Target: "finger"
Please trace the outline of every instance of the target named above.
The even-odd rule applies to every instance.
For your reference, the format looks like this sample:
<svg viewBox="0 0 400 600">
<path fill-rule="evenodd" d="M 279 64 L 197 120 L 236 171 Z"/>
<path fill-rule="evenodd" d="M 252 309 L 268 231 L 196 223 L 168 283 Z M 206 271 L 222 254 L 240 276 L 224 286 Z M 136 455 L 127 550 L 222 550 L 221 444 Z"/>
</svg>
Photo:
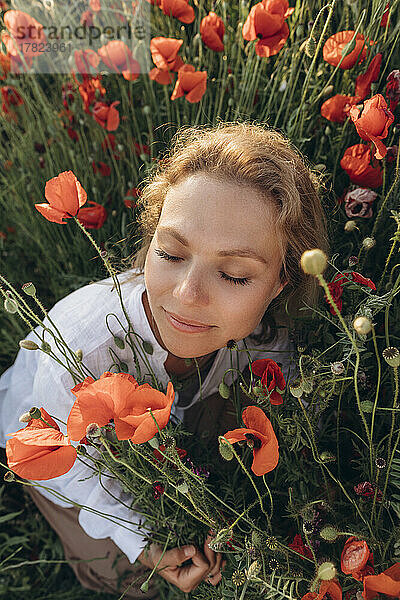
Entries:
<svg viewBox="0 0 400 600">
<path fill-rule="evenodd" d="M 211 585 L 216 586 L 222 579 L 222 575 L 220 571 L 213 576 L 209 576 L 208 581 Z"/>
<path fill-rule="evenodd" d="M 210 570 L 209 568 L 208 576 L 213 576 L 220 572 L 222 561 L 222 554 L 220 553 L 214 553 L 214 565 L 210 565 Z"/>
<path fill-rule="evenodd" d="M 190 545 L 188 546 L 184 546 L 180 548 L 174 548 L 165 552 L 165 553 L 159 564 L 158 568 L 168 567 L 172 567 L 174 568 L 179 566 L 187 560 L 192 558 L 196 554 L 197 550 L 194 546 Z M 161 547 L 157 547 L 154 554 L 158 553 L 158 556 L 155 556 L 155 564 L 156 563 L 161 553 Z"/>
<path fill-rule="evenodd" d="M 192 564 L 182 567 L 177 570 L 177 584 L 183 591 L 192 591 L 201 581 L 209 569 L 209 563 L 201 552 L 197 551 L 192 557 Z"/>
<path fill-rule="evenodd" d="M 215 567 L 216 561 L 216 553 L 208 546 L 208 542 L 213 538 L 209 535 L 208 535 L 204 543 L 204 554 L 210 565 L 210 571 Z"/>
</svg>

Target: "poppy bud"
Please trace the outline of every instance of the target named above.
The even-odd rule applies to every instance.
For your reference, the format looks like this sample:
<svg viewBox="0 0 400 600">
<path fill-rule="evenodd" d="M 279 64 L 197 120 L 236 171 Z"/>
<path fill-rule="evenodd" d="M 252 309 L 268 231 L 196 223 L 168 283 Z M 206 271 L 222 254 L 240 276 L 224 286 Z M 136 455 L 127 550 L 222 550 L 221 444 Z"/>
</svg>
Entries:
<svg viewBox="0 0 400 600">
<path fill-rule="evenodd" d="M 301 383 L 301 387 L 302 387 L 304 393 L 307 394 L 311 393 L 313 389 L 313 383 L 311 379 L 302 379 Z"/>
<path fill-rule="evenodd" d="M 30 418 L 33 419 L 40 419 L 41 417 L 41 413 L 40 409 L 36 407 L 32 407 L 29 411 Z"/>
<path fill-rule="evenodd" d="M 362 412 L 368 413 L 372 413 L 374 404 L 370 401 L 366 400 L 361 402 L 360 404 Z"/>
<path fill-rule="evenodd" d="M 382 353 L 383 357 L 387 363 L 391 366 L 395 368 L 399 366 L 400 366 L 400 353 L 397 347 L 386 347 L 388 348 L 384 349 Z"/>
<path fill-rule="evenodd" d="M 128 365 L 124 362 L 120 362 L 120 368 L 121 372 L 127 373 L 129 369 L 128 370 Z"/>
<path fill-rule="evenodd" d="M 25 423 L 29 422 L 32 418 L 29 412 L 24 412 L 19 418 L 19 422 L 24 423 Z"/>
<path fill-rule="evenodd" d="M 45 342 L 44 341 L 41 345 L 41 350 L 47 353 L 50 353 L 51 351 L 51 347 L 49 343 Z"/>
<path fill-rule="evenodd" d="M 301 259 L 301 266 L 303 270 L 306 274 L 319 275 L 323 273 L 326 268 L 327 264 L 327 258 L 325 254 L 322 250 L 318 249 L 311 249 L 313 250 L 308 250 L 303 253 Z"/>
<path fill-rule="evenodd" d="M 306 41 L 304 49 L 305 54 L 309 57 L 311 58 L 314 56 L 316 49 L 316 41 L 314 37 L 310 36 Z"/>
<path fill-rule="evenodd" d="M 147 341 L 144 341 L 142 347 L 143 345 L 143 349 L 147 354 L 152 355 L 153 353 L 153 347 L 151 343 Z"/>
<path fill-rule="evenodd" d="M 328 85 L 330 86 L 327 86 L 323 89 L 322 94 L 323 97 L 330 97 L 332 94 L 334 90 L 334 86 L 332 85 Z"/>
<path fill-rule="evenodd" d="M 19 346 L 24 349 L 31 350 L 35 350 L 39 349 L 39 345 L 34 342 L 30 340 L 23 340 L 19 341 Z"/>
<path fill-rule="evenodd" d="M 12 314 L 16 313 L 18 309 L 18 305 L 14 299 L 13 301 L 13 299 L 9 297 L 5 299 L 4 304 L 4 308 L 7 312 Z"/>
<path fill-rule="evenodd" d="M 120 349 L 124 349 L 125 347 L 125 343 L 123 339 L 119 337 L 114 335 L 113 338 L 115 345 Z"/>
<path fill-rule="evenodd" d="M 147 105 L 146 104 L 143 108 L 143 113 L 148 116 L 150 116 L 152 112 L 152 111 L 151 107 Z"/>
<path fill-rule="evenodd" d="M 83 353 L 82 349 L 78 349 L 75 353 L 76 356 L 78 361 L 81 362 L 83 357 Z"/>
<path fill-rule="evenodd" d="M 182 479 L 177 483 L 176 489 L 180 492 L 184 494 L 187 494 L 189 490 L 187 483 Z"/>
<path fill-rule="evenodd" d="M 86 431 L 86 437 L 89 438 L 97 438 L 101 436 L 101 432 L 100 428 L 97 423 L 92 423 L 87 426 Z"/>
<path fill-rule="evenodd" d="M 4 481 L 8 483 L 11 482 L 15 481 L 15 476 L 13 472 L 9 471 L 5 473 L 4 477 Z"/>
<path fill-rule="evenodd" d="M 87 452 L 86 448 L 84 444 L 78 444 L 76 447 L 76 449 L 79 454 L 86 455 L 87 453 Z"/>
<path fill-rule="evenodd" d="M 356 331 L 359 335 L 365 335 L 369 333 L 372 329 L 372 323 L 370 319 L 364 316 L 358 316 L 353 322 L 353 326 Z"/>
<path fill-rule="evenodd" d="M 325 463 L 330 462 L 335 462 L 336 460 L 336 458 L 332 453 L 328 451 L 325 451 L 320 454 L 320 460 Z"/>
<path fill-rule="evenodd" d="M 219 451 L 222 457 L 223 458 L 228 461 L 232 460 L 234 456 L 231 446 L 226 442 L 222 440 L 220 440 L 219 445 Z"/>
<path fill-rule="evenodd" d="M 219 393 L 222 398 L 227 399 L 230 397 L 230 390 L 228 386 L 223 382 L 221 382 L 219 386 Z"/>
<path fill-rule="evenodd" d="M 337 574 L 337 571 L 333 563 L 329 562 L 323 562 L 319 567 L 317 573 L 317 578 L 323 580 L 323 581 L 327 581 L 331 580 L 335 578 Z"/>
<path fill-rule="evenodd" d="M 33 283 L 31 282 L 29 282 L 22 285 L 22 289 L 27 295 L 31 296 L 35 296 L 36 294 L 36 289 Z"/>
<path fill-rule="evenodd" d="M 323 528 L 322 528 L 320 532 L 320 536 L 326 541 L 330 542 L 334 542 L 339 536 L 339 532 L 332 526 L 327 526 Z"/>
<path fill-rule="evenodd" d="M 246 573 L 248 579 L 252 579 L 257 577 L 261 570 L 261 565 L 259 561 L 255 560 L 249 567 Z"/>
<path fill-rule="evenodd" d="M 292 395 L 296 398 L 300 398 L 301 397 L 303 393 L 303 389 L 301 385 L 300 384 L 298 385 L 293 385 L 289 386 L 290 391 Z"/>
<path fill-rule="evenodd" d="M 149 584 L 147 580 L 140 586 L 140 589 L 143 593 L 147 593 L 149 588 Z"/>
<path fill-rule="evenodd" d="M 344 230 L 347 232 L 351 232 L 355 230 L 356 229 L 358 229 L 355 221 L 353 220 L 349 220 L 351 221 L 347 221 L 344 226 Z"/>
<path fill-rule="evenodd" d="M 376 241 L 374 238 L 368 237 L 363 240 L 362 245 L 366 250 L 368 250 L 372 248 L 376 245 Z"/>
</svg>

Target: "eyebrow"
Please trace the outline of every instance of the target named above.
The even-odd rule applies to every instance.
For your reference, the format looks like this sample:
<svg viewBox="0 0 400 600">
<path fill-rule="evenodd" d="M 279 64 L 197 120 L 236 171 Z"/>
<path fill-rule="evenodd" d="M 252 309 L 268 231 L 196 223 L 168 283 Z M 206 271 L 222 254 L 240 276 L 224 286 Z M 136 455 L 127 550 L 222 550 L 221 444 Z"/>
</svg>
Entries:
<svg viewBox="0 0 400 600">
<path fill-rule="evenodd" d="M 259 261 L 267 265 L 267 262 L 264 258 L 260 256 L 250 248 L 234 248 L 236 249 L 225 250 L 221 250 L 217 251 L 217 255 L 222 257 L 229 256 L 251 258 Z M 157 233 L 169 235 L 173 237 L 183 245 L 189 248 L 189 243 L 187 239 L 180 233 L 172 227 L 166 226 L 162 226 L 157 229 Z"/>
</svg>

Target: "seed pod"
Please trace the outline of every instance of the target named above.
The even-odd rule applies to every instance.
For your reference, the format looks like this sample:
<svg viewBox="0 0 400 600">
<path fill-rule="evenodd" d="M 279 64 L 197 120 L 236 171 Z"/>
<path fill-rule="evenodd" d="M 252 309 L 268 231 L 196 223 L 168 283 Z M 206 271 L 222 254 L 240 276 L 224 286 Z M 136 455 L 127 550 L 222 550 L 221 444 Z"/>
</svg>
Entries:
<svg viewBox="0 0 400 600">
<path fill-rule="evenodd" d="M 219 386 L 219 393 L 222 398 L 227 399 L 230 397 L 230 390 L 228 386 L 223 382 L 221 382 Z"/>
<path fill-rule="evenodd" d="M 397 347 L 386 347 L 388 348 L 384 349 L 382 353 L 383 357 L 387 363 L 391 366 L 395 368 L 399 366 L 400 366 L 400 353 Z"/>
<path fill-rule="evenodd" d="M 99 425 L 96 423 L 92 423 L 87 426 L 86 431 L 86 437 L 89 438 L 93 438 L 91 439 L 97 438 L 101 436 L 101 431 Z"/>
<path fill-rule="evenodd" d="M 153 353 L 153 347 L 151 343 L 147 341 L 144 341 L 143 344 L 143 349 L 147 354 L 152 355 Z"/>
<path fill-rule="evenodd" d="M 83 353 L 82 349 L 78 349 L 75 353 L 76 356 L 78 361 L 81 362 L 83 358 Z"/>
<path fill-rule="evenodd" d="M 5 299 L 4 303 L 4 307 L 7 312 L 11 314 L 12 314 L 16 313 L 18 309 L 18 305 L 14 299 L 13 301 L 13 299 L 9 297 Z"/>
<path fill-rule="evenodd" d="M 22 285 L 22 289 L 27 295 L 31 296 L 35 296 L 36 294 L 36 289 L 33 283 L 31 282 L 29 282 Z"/>
<path fill-rule="evenodd" d="M 344 226 L 344 230 L 347 232 L 351 232 L 358 228 L 357 227 L 356 221 L 352 220 L 350 220 L 346 222 Z"/>
<path fill-rule="evenodd" d="M 323 528 L 322 528 L 320 532 L 320 535 L 323 540 L 330 542 L 334 542 L 339 536 L 339 532 L 332 526 L 327 526 Z"/>
<path fill-rule="evenodd" d="M 303 270 L 306 274 L 319 275 L 323 273 L 327 266 L 327 256 L 322 250 L 318 249 L 306 250 L 302 255 L 300 263 Z"/>
<path fill-rule="evenodd" d="M 49 343 L 45 342 L 44 341 L 41 345 L 41 350 L 47 353 L 50 353 L 51 351 L 51 347 Z"/>
<path fill-rule="evenodd" d="M 225 460 L 229 461 L 233 459 L 234 455 L 231 446 L 227 443 L 222 440 L 220 440 L 219 447 L 219 451 L 221 455 Z"/>
<path fill-rule="evenodd" d="M 333 563 L 329 562 L 323 562 L 319 567 L 317 573 L 317 578 L 323 580 L 323 581 L 327 581 L 331 580 L 335 578 L 337 574 L 337 571 Z"/>
<path fill-rule="evenodd" d="M 177 483 L 177 487 L 176 489 L 180 492 L 184 494 L 187 494 L 189 490 L 187 483 L 183 480 L 181 480 Z"/>
<path fill-rule="evenodd" d="M 29 410 L 29 414 L 32 420 L 33 419 L 40 419 L 41 417 L 41 412 L 39 408 L 37 407 L 33 407 Z"/>
<path fill-rule="evenodd" d="M 374 404 L 370 401 L 368 400 L 363 400 L 365 401 L 361 401 L 360 404 L 362 412 L 368 413 L 372 413 Z"/>
<path fill-rule="evenodd" d="M 35 350 L 39 349 L 39 345 L 34 342 L 30 340 L 23 340 L 19 341 L 19 346 L 24 349 L 31 350 Z"/>
<path fill-rule="evenodd" d="M 303 393 L 303 389 L 301 384 L 297 385 L 290 385 L 289 388 L 291 393 L 295 398 L 299 398 L 301 397 Z"/>
<path fill-rule="evenodd" d="M 376 245 L 376 241 L 374 238 L 368 237 L 363 240 L 362 245 L 364 248 L 364 249 L 368 250 L 372 248 Z"/>
<path fill-rule="evenodd" d="M 114 335 L 113 338 L 115 345 L 120 349 L 124 349 L 125 347 L 125 343 L 123 339 L 119 337 Z"/>
<path fill-rule="evenodd" d="M 160 448 L 159 447 L 159 442 L 156 436 L 155 436 L 149 440 L 148 439 L 148 443 L 150 444 L 150 446 L 156 449 Z"/>
</svg>

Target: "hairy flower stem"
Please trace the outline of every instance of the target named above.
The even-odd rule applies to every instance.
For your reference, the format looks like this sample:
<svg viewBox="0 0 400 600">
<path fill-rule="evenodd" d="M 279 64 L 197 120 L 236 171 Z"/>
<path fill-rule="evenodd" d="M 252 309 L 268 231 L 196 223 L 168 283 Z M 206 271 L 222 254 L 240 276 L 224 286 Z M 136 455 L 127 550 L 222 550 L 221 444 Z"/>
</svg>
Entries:
<svg viewBox="0 0 400 600">
<path fill-rule="evenodd" d="M 370 429 L 371 440 L 373 443 L 373 437 L 375 420 L 375 416 L 377 408 L 379 396 L 381 380 L 381 364 L 376 338 L 375 330 L 373 327 L 372 331 L 372 335 L 377 363 L 378 368 L 376 388 L 375 398 L 374 401 L 371 418 L 371 431 Z M 374 506 L 373 509 L 374 511 Z"/>
<path fill-rule="evenodd" d="M 377 519 L 377 523 L 379 523 L 380 518 L 382 511 L 388 485 L 391 467 L 400 439 L 400 430 L 397 436 L 396 441 L 391 452 L 391 446 L 395 423 L 395 410 L 392 413 L 392 418 L 391 429 L 389 437 L 388 446 L 388 456 L 386 472 L 385 482 L 383 490 L 382 501 L 378 515 Z M 392 408 L 396 408 L 399 396 L 399 384 L 398 367 L 394 368 L 395 391 L 393 401 Z"/>
<path fill-rule="evenodd" d="M 390 262 L 392 256 L 394 252 L 396 245 L 400 240 L 400 222 L 398 222 L 397 229 L 392 239 L 393 239 L 393 243 L 390 250 L 386 260 L 383 272 L 377 287 L 377 293 L 379 293 Z"/>
<path fill-rule="evenodd" d="M 400 272 L 392 289 L 389 297 L 386 304 L 385 311 L 385 334 L 386 346 L 388 347 L 390 346 L 389 333 L 389 312 L 394 296 L 398 293 L 398 289 L 400 285 Z"/>
<path fill-rule="evenodd" d="M 250 481 L 257 495 L 259 502 L 261 510 L 265 516 L 267 520 L 270 532 L 272 529 L 270 517 L 264 508 L 262 498 L 257 487 L 250 474 L 237 453 L 234 447 L 224 436 L 220 436 L 219 440 L 220 439 L 224 440 L 230 446 L 231 450 L 242 469 Z"/>
<path fill-rule="evenodd" d="M 319 283 L 323 288 L 330 303 L 334 308 L 336 314 L 339 320 L 351 343 L 356 355 L 356 361 L 354 371 L 354 387 L 358 409 L 366 434 L 368 442 L 370 454 L 370 477 L 373 478 L 373 448 L 371 436 L 369 428 L 361 407 L 361 402 L 358 387 L 358 372 L 360 361 L 360 354 L 357 345 L 333 299 L 331 293 L 323 275 L 319 274 L 317 276 Z"/>
</svg>

